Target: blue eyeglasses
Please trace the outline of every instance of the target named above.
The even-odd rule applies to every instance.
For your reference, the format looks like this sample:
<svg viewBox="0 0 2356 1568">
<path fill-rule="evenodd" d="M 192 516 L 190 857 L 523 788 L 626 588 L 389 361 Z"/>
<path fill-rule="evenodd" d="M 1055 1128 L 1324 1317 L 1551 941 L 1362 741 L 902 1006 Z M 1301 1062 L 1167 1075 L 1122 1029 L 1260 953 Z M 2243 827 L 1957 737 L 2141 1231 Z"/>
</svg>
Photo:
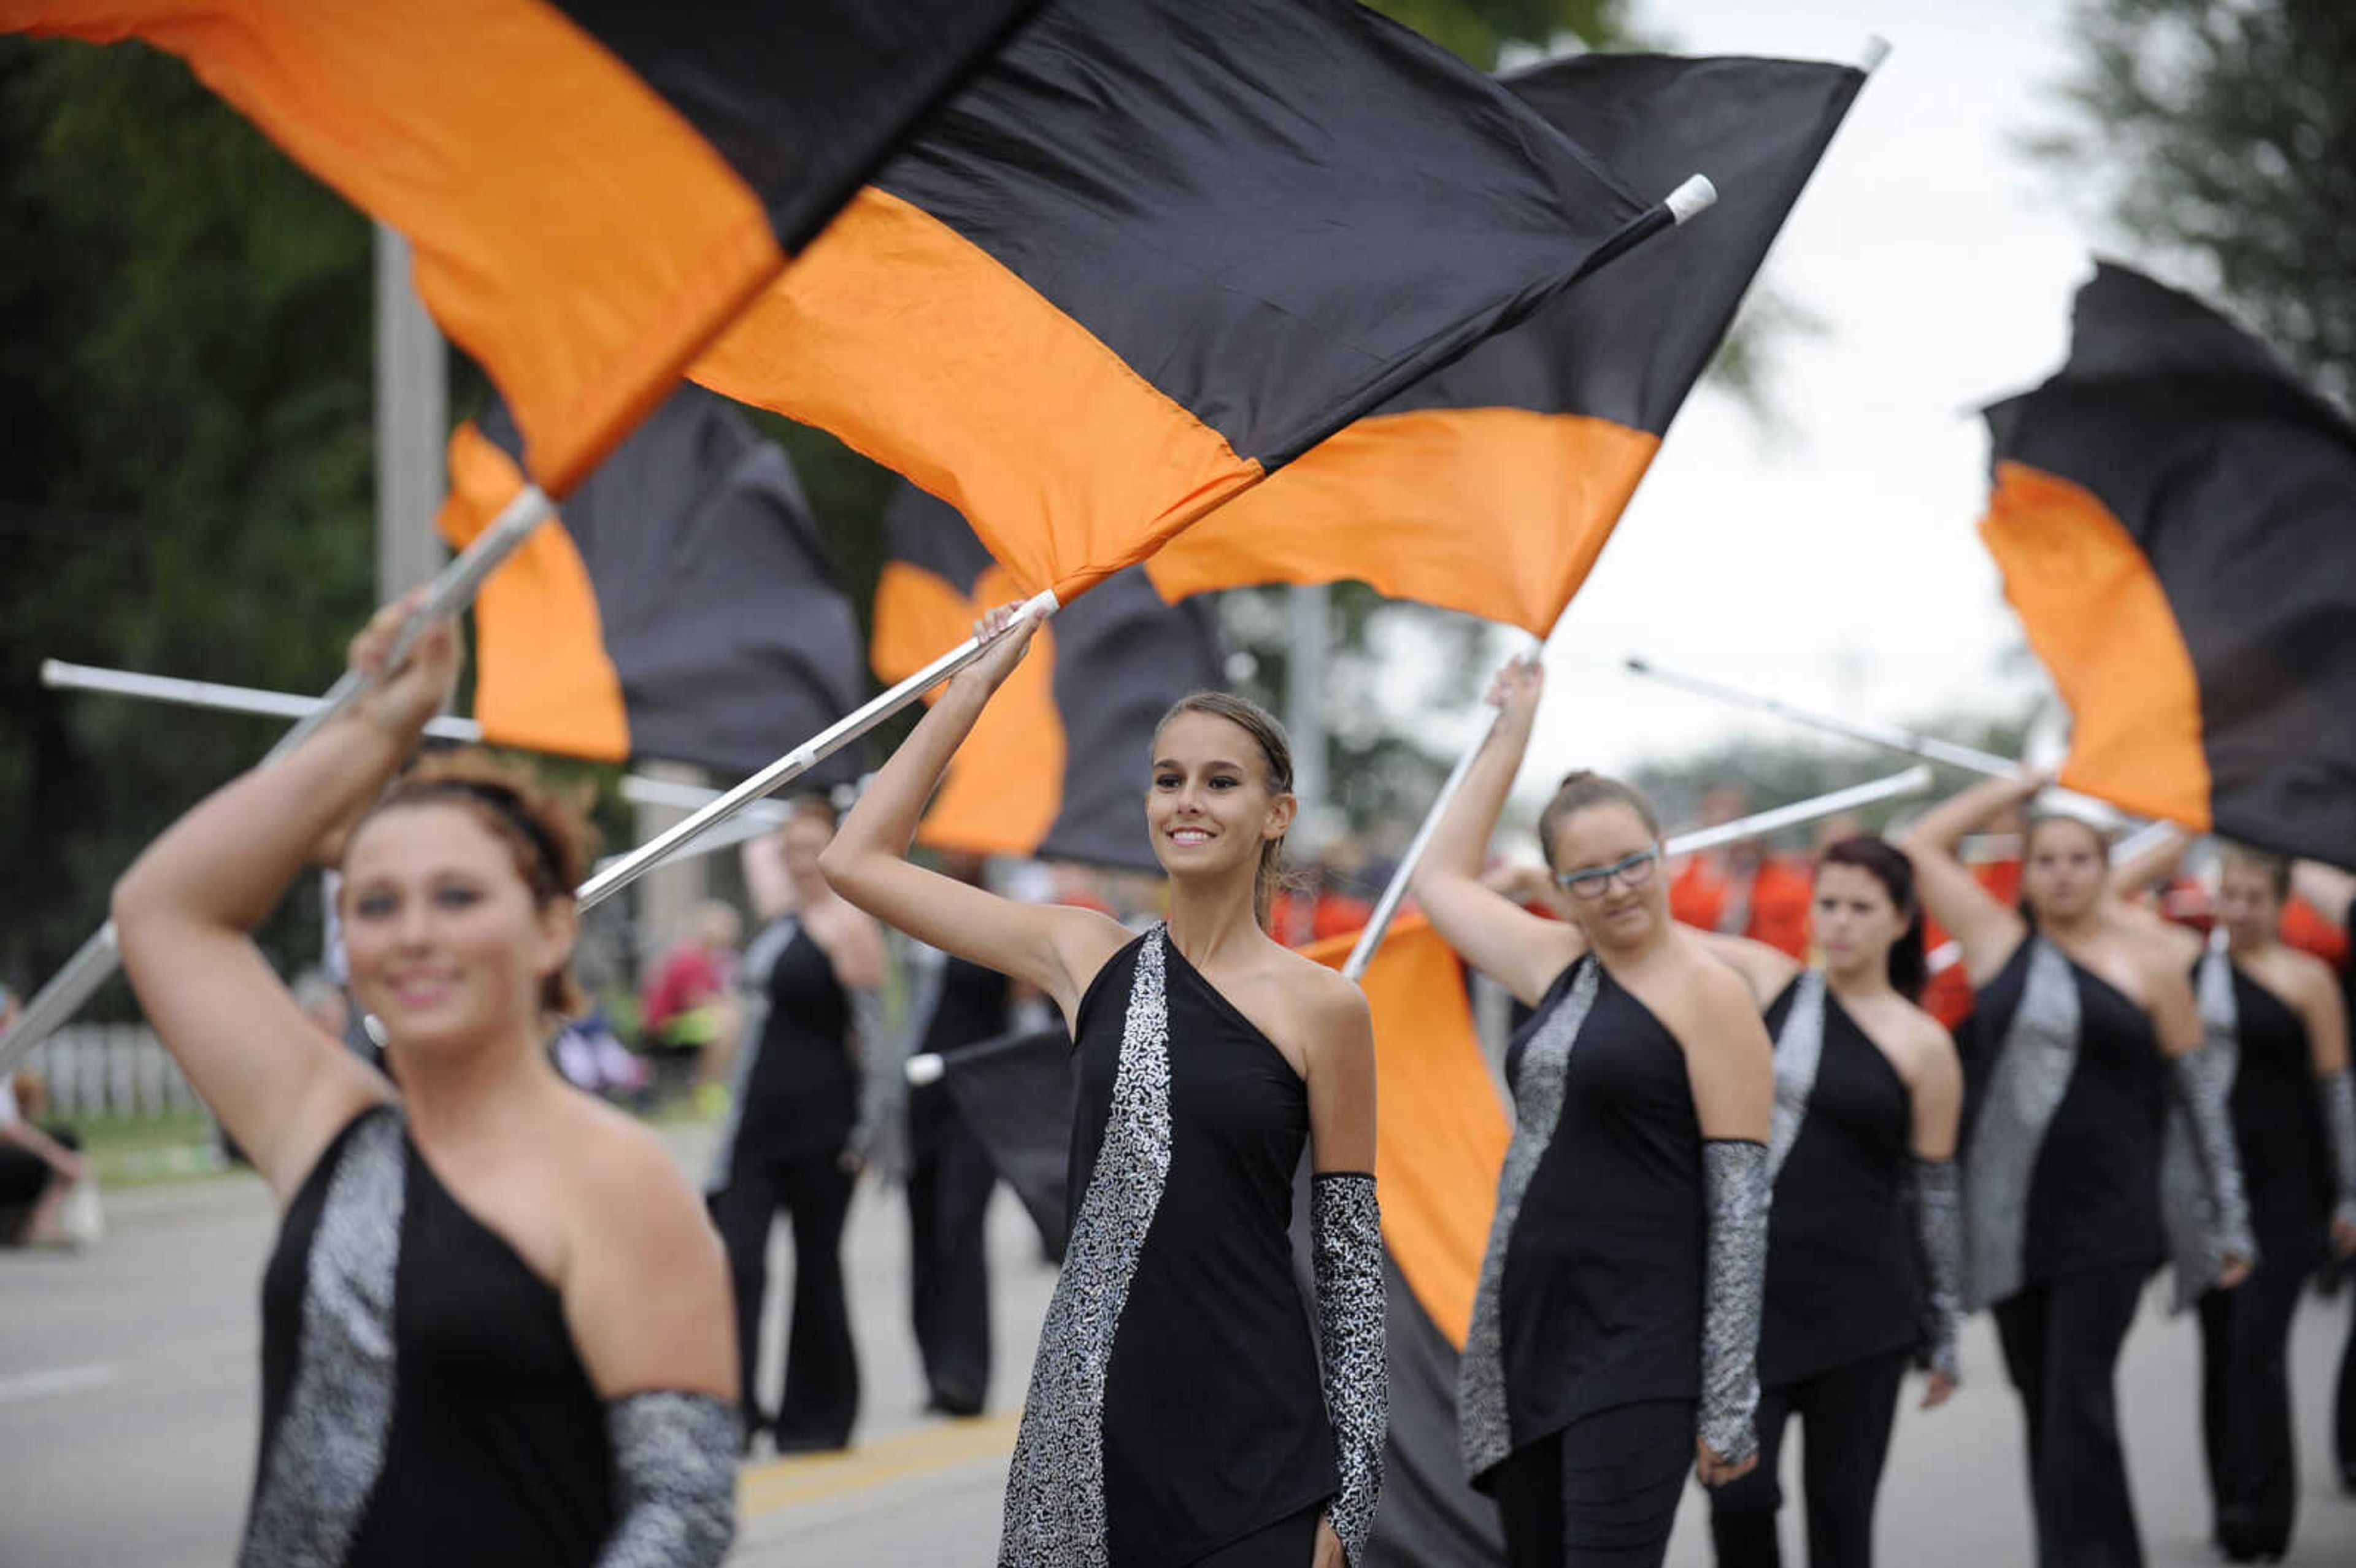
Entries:
<svg viewBox="0 0 2356 1568">
<path fill-rule="evenodd" d="M 1608 865 L 1566 873 L 1553 873 L 1556 884 L 1576 899 L 1593 900 L 1602 897 L 1615 877 L 1632 891 L 1650 883 L 1661 855 L 1657 845 Z"/>
</svg>

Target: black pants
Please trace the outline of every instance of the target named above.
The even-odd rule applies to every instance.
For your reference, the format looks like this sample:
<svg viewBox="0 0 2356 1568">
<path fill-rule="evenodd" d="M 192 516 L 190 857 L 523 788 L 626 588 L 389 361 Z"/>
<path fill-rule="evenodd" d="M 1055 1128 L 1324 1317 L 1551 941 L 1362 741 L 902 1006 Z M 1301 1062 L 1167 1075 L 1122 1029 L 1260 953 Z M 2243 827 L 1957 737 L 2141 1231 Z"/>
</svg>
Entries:
<svg viewBox="0 0 2356 1568">
<path fill-rule="evenodd" d="M 2291 1247 L 2260 1247 L 2261 1263 L 2234 1290 L 2207 1292 L 2198 1303 L 2203 1352 L 2202 1421 L 2204 1449 L 2214 1513 L 2213 1538 L 2230 1552 L 2249 1554 L 2286 1552 L 2296 1517 L 2298 1484 L 2286 1346 L 2294 1316 L 2314 1260 Z"/>
<path fill-rule="evenodd" d="M 1696 1458 L 1696 1403 L 1690 1399 L 1645 1402 L 1610 1409 L 1578 1420 L 1559 1433 L 1516 1449 L 1491 1473 L 1503 1521 L 1508 1568 L 1657 1568 L 1664 1560 L 1680 1495 Z"/>
<path fill-rule="evenodd" d="M 848 1444 L 859 1403 L 859 1378 L 846 1299 L 841 1244 L 854 1180 L 831 1154 L 771 1161 L 740 1156 L 728 1187 L 712 1198 L 712 1211 L 727 1253 L 735 1299 L 742 1406 L 748 1434 L 764 1424 L 771 1427 L 780 1450 L 837 1448 Z M 760 1327 L 766 1287 L 766 1248 L 773 1218 L 782 1210 L 790 1217 L 794 1246 L 794 1280 L 783 1395 L 773 1420 L 766 1414 L 756 1387 Z"/>
<path fill-rule="evenodd" d="M 2119 1438 L 2115 1382 L 2116 1364 L 2150 1269 L 2133 1264 L 2079 1273 L 2028 1288 L 1993 1308 L 2008 1369 L 2024 1408 L 2040 1568 L 2140 1568 L 2144 1561 Z"/>
<path fill-rule="evenodd" d="M 1781 1562 L 1776 1519 L 1783 1499 L 1778 1479 L 1781 1451 L 1788 1417 L 1796 1414 L 1804 1424 L 1804 1489 L 1810 1568 L 1868 1568 L 1872 1561 L 1873 1510 L 1910 1354 L 1900 1349 L 1842 1366 L 1797 1383 L 1762 1390 L 1756 1422 L 1761 1445 L 1759 1464 L 1749 1475 L 1710 1491 L 1712 1533 L 1719 1568 L 1777 1568 Z"/>
<path fill-rule="evenodd" d="M 2334 1425 L 2335 1458 L 2344 1488 L 2356 1493 L 2356 1264 L 2341 1264 L 2341 1294 L 2348 1302 L 2349 1331 L 2340 1365 L 2336 1392 Z"/>
<path fill-rule="evenodd" d="M 907 1189 L 911 1230 L 912 1318 L 932 1403 L 937 1408 L 958 1415 L 979 1413 L 986 1402 L 991 1369 L 991 1318 L 984 1217 L 997 1177 L 989 1155 L 958 1112 L 947 1088 L 937 1083 L 911 1091 L 908 1110 L 912 1159 Z"/>
</svg>

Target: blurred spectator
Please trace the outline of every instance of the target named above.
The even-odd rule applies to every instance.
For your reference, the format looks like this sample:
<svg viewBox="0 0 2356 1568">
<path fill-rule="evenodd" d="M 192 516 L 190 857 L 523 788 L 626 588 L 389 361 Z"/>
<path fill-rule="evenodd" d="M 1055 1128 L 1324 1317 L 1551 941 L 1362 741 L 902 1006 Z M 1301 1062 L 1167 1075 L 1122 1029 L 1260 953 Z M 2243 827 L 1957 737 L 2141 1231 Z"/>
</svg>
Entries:
<svg viewBox="0 0 2356 1568">
<path fill-rule="evenodd" d="M 1669 896 L 1673 919 L 1696 928 L 1762 941 L 1804 962 L 1808 947 L 1808 912 L 1813 893 L 1807 865 L 1769 854 L 1756 839 L 1708 850 L 1688 857 L 1672 881 Z M 1721 784 L 1708 790 L 1702 797 L 1702 827 L 1719 827 L 1750 814 L 1748 794 L 1740 785 Z"/>
<path fill-rule="evenodd" d="M 667 1089 L 725 1083 L 736 1049 L 740 1019 L 734 987 L 738 943 L 742 936 L 742 920 L 733 906 L 714 900 L 699 905 L 691 914 L 690 934 L 663 958 L 641 999 L 641 1043 L 656 1059 L 659 1082 Z"/>
<path fill-rule="evenodd" d="M 27 1073 L 12 1082 L 0 1081 L 0 1243 L 54 1246 L 72 1245 L 94 1236 L 96 1211 L 85 1163 L 79 1152 L 79 1141 L 65 1128 L 46 1129 L 35 1123 L 18 1103 L 16 1084 L 24 1083 L 35 1115 L 41 1109 L 39 1082 Z M 0 987 L 0 1032 L 12 1023 L 19 1008 L 16 997 L 6 987 Z M 80 1193 L 76 1206 L 86 1212 L 79 1223 L 69 1223 L 68 1206 Z"/>
</svg>

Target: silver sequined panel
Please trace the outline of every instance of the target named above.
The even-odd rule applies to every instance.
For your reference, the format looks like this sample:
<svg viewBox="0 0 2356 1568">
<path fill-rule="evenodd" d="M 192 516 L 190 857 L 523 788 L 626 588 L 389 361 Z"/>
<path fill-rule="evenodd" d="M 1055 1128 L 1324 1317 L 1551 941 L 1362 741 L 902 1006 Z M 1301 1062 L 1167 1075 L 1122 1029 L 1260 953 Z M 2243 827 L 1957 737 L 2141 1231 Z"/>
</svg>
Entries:
<svg viewBox="0 0 2356 1568">
<path fill-rule="evenodd" d="M 2345 1068 L 2319 1082 L 2324 1121 L 2337 1175 L 2335 1217 L 2356 1224 L 2356 1083 Z"/>
<path fill-rule="evenodd" d="M 1774 1046 L 1774 1099 L 1766 1177 L 1772 1188 L 1803 1126 L 1821 1059 L 1826 1017 L 1826 979 L 1820 971 L 1808 970 L 1796 980 L 1794 1000 Z"/>
<path fill-rule="evenodd" d="M 337 1568 L 345 1556 L 380 1473 L 394 1407 L 394 1291 L 405 1195 L 405 1162 L 400 1115 L 389 1108 L 370 1113 L 344 1140 L 308 1253 L 296 1368 L 284 1409 L 268 1453 L 239 1561 L 241 1568 Z"/>
<path fill-rule="evenodd" d="M 1523 1053 L 1515 1091 L 1515 1124 L 1499 1180 L 1498 1194 L 1459 1371 L 1458 1403 L 1461 1455 L 1468 1476 L 1478 1476 L 1510 1456 L 1512 1442 L 1502 1360 L 1500 1289 L 1507 1246 L 1527 1187 L 1556 1131 L 1565 1099 L 1566 1072 L 1573 1045 L 1600 989 L 1601 966 L 1590 958 L 1585 961 L 1568 993 L 1534 1033 Z"/>
<path fill-rule="evenodd" d="M 1076 1213 L 1064 1266 L 1046 1316 L 1009 1477 L 999 1561 L 1002 1568 L 1102 1568 L 1108 1562 L 1101 1425 L 1106 1378 L 1126 1296 L 1167 1179 L 1173 1147 L 1164 932 L 1156 930 L 1139 947 L 1107 1126 L 1093 1174 Z"/>
<path fill-rule="evenodd" d="M 1922 1366 L 1961 1382 L 1958 1340 L 1963 1307 L 1964 1246 L 1961 1187 L 1954 1161 L 1917 1159 L 1913 1163 L 1918 1240 L 1927 1276 Z"/>
<path fill-rule="evenodd" d="M 1757 1450 L 1754 1417 L 1759 1399 L 1756 1356 L 1763 1303 L 1769 1206 L 1766 1149 L 1754 1142 L 1713 1138 L 1703 1145 L 1708 1225 L 1697 1435 L 1724 1460 L 1740 1463 Z"/>
<path fill-rule="evenodd" d="M 614 1457 L 616 1523 L 595 1561 L 595 1568 L 714 1568 L 724 1559 L 735 1531 L 736 1458 L 741 1430 L 734 1405 L 705 1393 L 668 1390 L 639 1392 L 613 1401 L 607 1405 L 605 1425 Z"/>
<path fill-rule="evenodd" d="M 1387 1307 L 1382 1240 L 1375 1177 L 1363 1173 L 1319 1173 L 1312 1179 L 1312 1236 L 1323 1394 L 1336 1439 L 1341 1486 L 1327 1513 L 1351 1564 L 1364 1564 L 1381 1486 L 1387 1423 Z"/>
<path fill-rule="evenodd" d="M 2204 1172 L 2211 1154 L 2205 1152 L 2196 1107 L 2213 1094 L 2220 1115 L 2238 1068 L 2238 1012 L 2230 958 L 2213 948 L 2203 956 L 2196 973 L 2196 989 L 2203 1028 L 2203 1044 L 2195 1053 L 2174 1063 L 2179 1091 L 2169 1108 L 2162 1144 L 2161 1174 L 2162 1215 L 2169 1240 L 2174 1279 L 2173 1309 L 2183 1311 L 2217 1281 L 2229 1248 L 2214 1189 Z"/>
<path fill-rule="evenodd" d="M 2067 959 L 2047 941 L 2033 935 L 2021 997 L 1997 1054 L 1990 1085 L 1974 1129 L 1965 1158 L 1965 1303 L 1972 1311 L 2015 1295 L 2023 1282 L 2026 1210 L 2033 1169 L 2047 1130 L 2067 1091 L 2077 1063 L 2081 1015 L 2080 995 Z"/>
</svg>

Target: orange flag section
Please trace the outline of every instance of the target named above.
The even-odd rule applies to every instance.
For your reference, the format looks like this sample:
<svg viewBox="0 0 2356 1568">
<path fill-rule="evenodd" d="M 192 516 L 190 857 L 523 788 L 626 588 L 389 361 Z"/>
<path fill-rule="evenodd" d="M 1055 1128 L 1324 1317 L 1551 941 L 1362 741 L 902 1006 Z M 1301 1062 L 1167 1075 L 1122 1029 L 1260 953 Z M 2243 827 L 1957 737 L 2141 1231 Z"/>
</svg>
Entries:
<svg viewBox="0 0 2356 1568">
<path fill-rule="evenodd" d="M 2022 463 L 2006 460 L 1997 465 L 1997 483 L 1979 531 L 2004 575 L 2006 593 L 2073 716 L 2073 742 L 2060 783 L 2144 816 L 2166 818 L 2200 832 L 2211 827 L 2211 775 L 2203 746 L 2200 694 L 2191 656 L 2162 586 L 2133 537 L 2091 490 Z"/>
<path fill-rule="evenodd" d="M 490 743 L 618 762 L 630 756 L 630 731 L 618 676 L 604 645 L 601 616 L 585 562 L 558 520 L 544 523 L 485 581 L 478 598 L 476 716 Z M 436 528 L 453 549 L 465 549 L 521 487 L 524 478 L 506 453 L 468 422 L 454 432 L 448 450 L 452 488 L 437 518 Z"/>
<path fill-rule="evenodd" d="M 1173 539 L 1145 564 L 1165 599 L 1244 584 L 1360 579 L 1384 594 L 1513 623 L 1543 638 L 1582 584 L 1660 445 L 1659 436 L 1600 418 L 1502 408 L 1425 410 L 1366 417 L 1334 435 Z"/>
<path fill-rule="evenodd" d="M 918 832 L 919 841 L 928 846 L 985 854 L 1029 856 L 1053 828 L 1061 807 L 1067 739 L 1053 695 L 1055 652 L 1052 622 L 1035 634 L 1032 648 L 985 708 L 968 741 L 960 746 Z M 937 575 L 902 560 L 886 562 L 876 592 L 872 659 L 878 676 L 890 683 L 904 679 L 971 635 L 972 624 L 987 608 L 1018 596 L 1004 569 L 992 565 L 983 571 L 969 600 Z"/>
<path fill-rule="evenodd" d="M 785 264 L 759 199 L 687 121 L 608 50 L 542 0 L 0 0 L 0 28 L 70 34 L 98 43 L 136 36 L 183 57 L 208 85 L 347 198 L 411 237 L 417 289 L 445 332 L 488 369 L 515 411 L 535 479 L 553 495 L 565 493 L 665 394 L 699 347 Z"/>
<path fill-rule="evenodd" d="M 1386 1245 L 1426 1312 L 1451 1343 L 1461 1349 L 1467 1331 L 1511 1128 L 1478 1043 L 1460 961 L 1421 916 L 1409 914 L 1396 922 L 1362 981 L 1373 1014 L 1378 1087 L 1376 1171 Z M 1355 932 L 1302 948 L 1307 955 L 1339 969 L 1357 938 Z"/>
<path fill-rule="evenodd" d="M 694 379 L 720 393 L 825 429 L 956 507 L 1012 578 L 1012 598 L 1052 587 L 1065 601 L 1151 551 L 1202 515 L 1259 480 L 1261 466 L 1136 373 L 1103 342 L 971 241 L 912 203 L 868 187 L 691 371 Z"/>
</svg>

